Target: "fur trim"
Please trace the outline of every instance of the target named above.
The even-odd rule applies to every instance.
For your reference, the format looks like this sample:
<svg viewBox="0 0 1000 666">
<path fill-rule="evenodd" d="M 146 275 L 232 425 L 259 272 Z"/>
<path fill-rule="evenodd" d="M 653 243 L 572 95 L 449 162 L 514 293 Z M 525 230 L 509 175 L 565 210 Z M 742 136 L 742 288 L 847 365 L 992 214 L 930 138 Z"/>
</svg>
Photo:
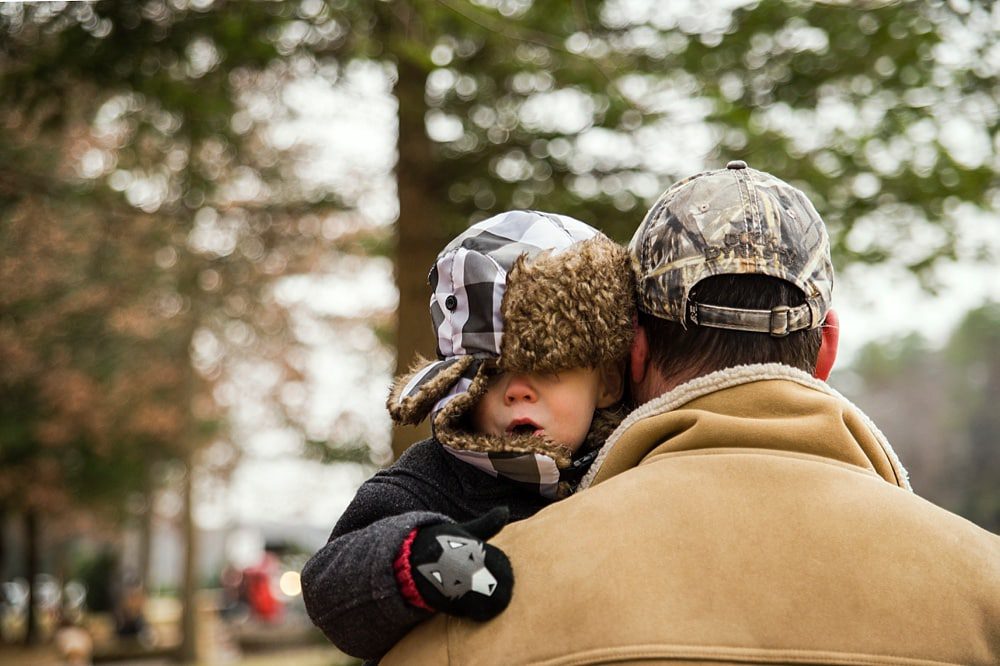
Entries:
<svg viewBox="0 0 1000 666">
<path fill-rule="evenodd" d="M 602 235 L 578 244 L 558 254 L 544 253 L 531 258 L 521 257 L 514 265 L 509 276 L 501 313 L 505 328 L 499 364 L 502 369 L 535 372 L 551 372 L 569 368 L 594 367 L 613 362 L 620 362 L 626 355 L 632 339 L 632 320 L 635 309 L 635 282 L 628 251 Z"/>
<path fill-rule="evenodd" d="M 452 429 L 439 430 L 438 439 L 441 443 L 458 450 L 474 451 L 486 453 L 539 453 L 552 459 L 560 470 L 570 465 L 572 455 L 569 449 L 549 439 L 528 434 L 514 434 L 492 435 Z"/>
<path fill-rule="evenodd" d="M 446 394 L 451 387 L 474 361 L 474 357 L 470 356 L 462 358 L 425 384 L 418 393 L 399 402 L 400 395 L 411 379 L 432 362 L 418 355 L 409 372 L 398 377 L 392 386 L 386 405 L 394 421 L 398 424 L 417 424 L 425 418 L 438 400 Z"/>
<path fill-rule="evenodd" d="M 628 414 L 628 410 L 621 402 L 612 407 L 596 410 L 590 429 L 585 440 L 579 449 L 579 453 L 591 451 L 602 448 L 607 440 Z"/>
</svg>

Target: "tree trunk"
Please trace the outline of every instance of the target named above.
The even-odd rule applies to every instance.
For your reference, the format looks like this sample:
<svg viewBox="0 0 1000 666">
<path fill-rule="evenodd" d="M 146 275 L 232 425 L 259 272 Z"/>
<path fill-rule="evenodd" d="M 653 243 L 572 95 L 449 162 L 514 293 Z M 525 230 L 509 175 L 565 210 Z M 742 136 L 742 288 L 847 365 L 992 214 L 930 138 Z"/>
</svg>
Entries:
<svg viewBox="0 0 1000 666">
<path fill-rule="evenodd" d="M 0 581 L 7 581 L 7 558 L 10 551 L 7 539 L 7 511 L 5 506 L 0 505 Z M 5 634 L 0 630 L 0 645 L 6 644 Z"/>
<path fill-rule="evenodd" d="M 407 371 L 418 353 L 427 358 L 434 358 L 436 347 L 428 307 L 430 293 L 427 281 L 428 273 L 438 253 L 449 239 L 444 221 L 446 217 L 446 199 L 441 187 L 434 181 L 434 163 L 433 146 L 425 131 L 424 120 L 426 106 L 424 100 L 426 72 L 400 55 L 398 66 L 398 80 L 395 91 L 399 106 L 398 160 L 396 170 L 400 212 L 397 227 L 397 242 L 395 270 L 399 296 L 396 335 L 397 359 L 397 374 Z M 429 424 L 425 422 L 417 427 L 394 427 L 392 443 L 393 453 L 396 458 L 411 444 L 429 435 Z"/>
<path fill-rule="evenodd" d="M 33 645 L 37 643 L 39 638 L 35 608 L 35 581 L 38 575 L 39 528 L 38 523 L 38 515 L 34 509 L 28 509 L 24 515 L 24 529 L 26 552 L 26 575 L 28 583 L 28 591 L 26 617 L 26 629 L 24 640 L 25 645 Z"/>
<path fill-rule="evenodd" d="M 139 518 L 139 535 L 137 573 L 144 591 L 148 594 L 150 590 L 150 580 L 152 557 L 153 507 L 155 494 L 152 464 L 146 467 L 145 500 L 143 510 Z"/>
<path fill-rule="evenodd" d="M 185 542 L 184 572 L 181 593 L 182 612 L 181 623 L 181 643 L 177 651 L 176 659 L 183 663 L 193 663 L 197 661 L 197 616 L 198 610 L 196 606 L 197 578 L 197 562 L 198 540 L 196 525 L 194 519 L 193 499 L 194 451 L 187 460 L 187 468 L 183 484 L 184 505 L 183 516 L 183 527 Z"/>
<path fill-rule="evenodd" d="M 7 556 L 9 551 L 7 539 L 7 511 L 5 506 L 0 505 L 0 580 L 6 580 Z"/>
</svg>

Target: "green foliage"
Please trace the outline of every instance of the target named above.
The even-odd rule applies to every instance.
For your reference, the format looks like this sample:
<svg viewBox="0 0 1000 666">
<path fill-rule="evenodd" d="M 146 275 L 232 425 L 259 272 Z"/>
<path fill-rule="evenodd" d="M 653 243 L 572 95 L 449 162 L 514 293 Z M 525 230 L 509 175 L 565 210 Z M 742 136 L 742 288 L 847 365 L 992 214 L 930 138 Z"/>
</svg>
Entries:
<svg viewBox="0 0 1000 666">
<path fill-rule="evenodd" d="M 854 369 L 864 381 L 875 384 L 884 383 L 901 374 L 909 365 L 921 363 L 930 350 L 927 340 L 918 332 L 912 332 L 904 335 L 868 343 L 859 352 L 853 364 Z"/>
<path fill-rule="evenodd" d="M 318 45 L 299 42 L 291 34 L 305 21 L 290 3 L 152 2 L 8 3 L 0 7 L 0 355 L 8 361 L 0 371 L 0 503 L 58 511 L 77 502 L 120 507 L 130 492 L 149 490 L 149 466 L 163 459 L 186 459 L 215 437 L 225 437 L 224 422 L 212 391 L 225 379 L 231 360 L 257 356 L 272 360 L 295 348 L 285 314 L 270 295 L 276 280 L 291 272 L 307 272 L 320 260 L 322 246 L 298 228 L 299 218 L 341 208 L 337 196 L 307 187 L 293 172 L 296 148 L 276 149 L 267 140 L 270 116 L 254 116 L 247 107 L 263 98 L 267 110 L 280 114 L 280 87 L 292 77 L 288 63 Z"/>
<path fill-rule="evenodd" d="M 997 406 L 1000 395 L 1000 303 L 988 303 L 969 313 L 950 340 L 944 354 L 954 364 L 953 393 L 956 397 L 956 422 L 960 423 L 968 444 L 968 456 L 963 467 L 964 489 L 962 508 L 964 515 L 995 532 L 1000 532 L 1000 418 Z"/>
<path fill-rule="evenodd" d="M 964 319 L 950 340 L 947 349 L 948 358 L 960 367 L 967 369 L 979 365 L 1000 365 L 1000 303 L 989 302 L 967 313 Z"/>
<path fill-rule="evenodd" d="M 78 565 L 76 576 L 85 585 L 87 592 L 87 607 L 89 611 L 96 613 L 112 613 L 115 609 L 114 592 L 118 566 L 118 558 L 112 550 L 104 549 L 98 551 Z"/>
<path fill-rule="evenodd" d="M 998 129 L 996 71 L 986 64 L 991 32 L 986 7 L 975 5 L 964 11 L 943 3 L 875 3 L 861 10 L 849 3 L 767 0 L 746 4 L 730 13 L 710 4 L 694 17 L 654 3 L 584 2 L 560 3 L 443 1 L 415 3 L 336 3 L 328 12 L 345 30 L 327 51 L 339 59 L 386 57 L 409 76 L 426 75 L 425 96 L 413 113 L 425 116 L 434 142 L 433 163 L 420 178 L 437 199 L 448 202 L 450 234 L 470 220 L 511 207 L 539 207 L 575 215 L 597 224 L 619 239 L 627 239 L 648 203 L 666 184 L 700 165 L 696 155 L 659 156 L 685 145 L 684 132 L 708 127 L 716 143 L 708 162 L 717 165 L 736 157 L 801 185 L 814 197 L 831 228 L 838 262 L 879 262 L 907 251 L 909 267 L 921 274 L 955 252 L 946 203 L 964 201 L 988 207 L 997 190 L 992 148 L 978 158 L 953 153 L 947 134 L 956 116 L 987 141 Z M 908 226 L 922 222 L 943 230 L 935 244 L 913 248 L 902 237 Z M 572 97 L 584 114 L 579 120 L 544 118 L 543 108 Z M 592 147 L 597 136 L 616 147 L 596 154 Z"/>
<path fill-rule="evenodd" d="M 1000 415 L 996 408 L 1000 393 L 1000 303 L 987 303 L 968 314 L 955 330 L 943 349 L 934 349 L 916 333 L 894 341 L 869 345 L 859 354 L 852 367 L 863 383 L 853 397 L 866 409 L 883 430 L 910 472 L 913 485 L 917 493 L 964 516 L 991 531 L 1000 531 Z"/>
<path fill-rule="evenodd" d="M 365 441 L 358 439 L 354 439 L 346 442 L 342 441 L 333 442 L 326 440 L 307 440 L 305 446 L 305 454 L 311 458 L 327 464 L 340 463 L 371 464 L 371 450 Z"/>
</svg>

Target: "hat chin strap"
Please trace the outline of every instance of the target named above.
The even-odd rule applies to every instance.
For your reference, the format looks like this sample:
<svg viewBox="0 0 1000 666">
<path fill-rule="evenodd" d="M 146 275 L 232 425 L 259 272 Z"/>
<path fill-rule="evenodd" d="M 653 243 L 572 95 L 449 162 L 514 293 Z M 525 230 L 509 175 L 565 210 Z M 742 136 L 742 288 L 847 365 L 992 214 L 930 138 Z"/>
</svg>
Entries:
<svg viewBox="0 0 1000 666">
<path fill-rule="evenodd" d="M 695 325 L 732 330 L 762 333 L 767 333 L 774 337 L 784 337 L 792 332 L 812 328 L 811 311 L 808 304 L 791 307 L 783 305 L 767 310 L 746 309 L 702 304 L 688 301 L 688 317 Z"/>
<path fill-rule="evenodd" d="M 500 476 L 532 489 L 542 496 L 551 499 L 560 498 L 560 470 L 555 460 L 547 454 L 527 450 L 506 452 L 480 451 L 456 448 L 447 444 L 440 443 L 446 452 L 468 464 L 494 477 Z"/>
</svg>

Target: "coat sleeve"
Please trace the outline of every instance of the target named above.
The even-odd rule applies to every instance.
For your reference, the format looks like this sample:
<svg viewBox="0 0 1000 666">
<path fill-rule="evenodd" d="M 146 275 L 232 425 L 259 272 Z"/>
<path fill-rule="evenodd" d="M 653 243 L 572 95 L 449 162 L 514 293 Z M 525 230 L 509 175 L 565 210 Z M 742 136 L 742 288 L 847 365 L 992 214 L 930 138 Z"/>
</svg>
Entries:
<svg viewBox="0 0 1000 666">
<path fill-rule="evenodd" d="M 450 664 L 452 647 L 449 643 L 448 632 L 450 623 L 459 620 L 441 613 L 409 633 L 388 652 L 379 662 L 379 666 L 411 666 L 417 664 L 425 664 L 439 666 Z"/>
<path fill-rule="evenodd" d="M 376 659 L 387 651 L 415 625 L 432 614 L 415 607 L 404 600 L 397 586 L 393 564 L 403 540 L 414 528 L 451 521 L 446 515 L 428 510 L 426 503 L 401 484 L 376 477 L 364 484 L 335 527 L 328 543 L 307 562 L 302 572 L 303 597 L 309 617 L 339 649 L 350 655 L 366 659 Z"/>
</svg>

